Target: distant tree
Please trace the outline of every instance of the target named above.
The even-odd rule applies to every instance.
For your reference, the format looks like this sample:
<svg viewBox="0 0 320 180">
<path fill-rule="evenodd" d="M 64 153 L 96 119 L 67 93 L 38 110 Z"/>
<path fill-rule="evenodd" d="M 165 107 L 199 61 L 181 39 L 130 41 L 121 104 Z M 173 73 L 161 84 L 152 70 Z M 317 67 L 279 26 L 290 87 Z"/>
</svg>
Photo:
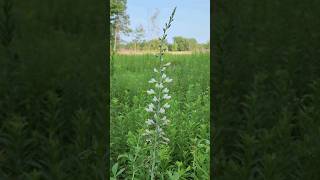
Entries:
<svg viewBox="0 0 320 180">
<path fill-rule="evenodd" d="M 145 50 L 149 49 L 148 48 L 147 46 L 148 44 L 146 40 L 141 40 L 143 41 L 139 44 L 140 48 L 140 49 Z"/>
<path fill-rule="evenodd" d="M 203 47 L 206 49 L 210 49 L 210 40 L 204 44 Z"/>
<path fill-rule="evenodd" d="M 192 51 L 197 49 L 199 45 L 198 44 L 195 38 L 185 38 L 181 36 L 177 36 L 172 39 L 174 40 L 172 49 L 174 50 L 181 51 L 189 51 L 193 50 Z"/>
<path fill-rule="evenodd" d="M 173 51 L 173 44 L 168 44 L 168 49 L 169 51 Z"/>
<path fill-rule="evenodd" d="M 135 30 L 133 33 L 134 33 L 134 38 L 133 42 L 135 43 L 135 51 L 137 50 L 137 46 L 140 42 L 141 43 L 142 40 L 145 34 L 145 31 L 142 25 L 140 24 Z"/>
<path fill-rule="evenodd" d="M 149 50 L 157 50 L 159 48 L 160 42 L 158 39 L 153 39 L 149 41 L 148 44 Z"/>
<path fill-rule="evenodd" d="M 178 51 L 178 45 L 175 41 L 172 45 L 172 51 Z"/>
<path fill-rule="evenodd" d="M 180 36 L 177 36 L 173 38 L 174 40 L 174 44 L 178 45 L 177 46 L 177 49 L 176 50 L 180 51 L 184 51 L 188 50 L 188 46 L 189 47 L 187 39 Z"/>
<path fill-rule="evenodd" d="M 188 48 L 186 49 L 190 51 L 191 50 L 196 50 L 198 48 L 198 44 L 196 40 L 197 39 L 191 38 L 189 39 L 187 39 Z"/>
<path fill-rule="evenodd" d="M 111 37 L 114 37 L 111 39 L 111 43 L 113 47 L 113 51 L 116 51 L 117 47 L 117 44 L 120 40 L 120 32 L 127 34 L 131 31 L 129 27 L 129 17 L 126 13 L 126 8 L 127 0 L 111 0 L 110 5 L 110 17 Z"/>
</svg>

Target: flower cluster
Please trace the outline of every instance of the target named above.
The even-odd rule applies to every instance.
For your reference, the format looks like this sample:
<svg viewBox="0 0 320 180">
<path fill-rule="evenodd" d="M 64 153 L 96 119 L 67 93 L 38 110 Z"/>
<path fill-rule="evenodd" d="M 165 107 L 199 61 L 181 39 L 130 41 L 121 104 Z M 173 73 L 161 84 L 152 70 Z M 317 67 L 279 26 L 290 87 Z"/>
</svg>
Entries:
<svg viewBox="0 0 320 180">
<path fill-rule="evenodd" d="M 171 78 L 166 75 L 165 70 L 169 67 L 171 63 L 167 63 L 163 65 L 162 64 L 163 59 L 161 59 L 160 68 L 153 68 L 157 78 L 153 78 L 149 80 L 149 83 L 154 85 L 154 89 L 147 90 L 148 95 L 152 96 L 152 102 L 144 109 L 149 113 L 151 113 L 151 118 L 148 118 L 146 122 L 148 129 L 146 129 L 144 134 L 147 138 L 146 137 L 147 142 L 152 142 L 155 138 L 153 137 L 157 136 L 156 140 L 159 140 L 159 142 L 166 144 L 170 141 L 165 135 L 165 133 L 163 130 L 166 125 L 170 122 L 166 115 L 166 111 L 171 107 L 167 101 L 171 99 L 171 97 L 169 94 L 169 89 L 165 86 L 173 81 Z"/>
<path fill-rule="evenodd" d="M 143 134 L 146 138 L 146 140 L 149 145 L 150 155 L 148 159 L 150 159 L 150 179 L 154 180 L 156 176 L 156 173 L 159 160 L 158 153 L 158 149 L 160 144 L 168 144 L 169 140 L 166 136 L 164 130 L 165 126 L 169 124 L 170 120 L 167 118 L 166 113 L 170 106 L 168 102 L 171 98 L 169 94 L 169 89 L 165 86 L 173 81 L 171 78 L 166 75 L 166 70 L 171 64 L 170 62 L 163 65 L 163 55 L 166 49 L 164 48 L 167 35 L 166 32 L 170 27 L 176 10 L 176 6 L 171 15 L 168 23 L 166 23 L 163 29 L 163 35 L 159 38 L 160 42 L 159 49 L 159 54 L 156 56 L 159 57 L 160 63 L 158 68 L 154 68 L 155 78 L 151 78 L 148 82 L 153 85 L 153 88 L 147 90 L 147 94 L 151 96 L 152 100 L 145 109 L 149 113 L 149 117 L 146 121 L 147 128 Z"/>
<path fill-rule="evenodd" d="M 166 32 L 170 28 L 175 12 L 176 8 L 175 7 L 170 17 L 169 22 L 165 24 L 165 28 L 163 28 L 163 36 L 159 38 L 160 42 L 159 49 L 159 53 L 157 56 L 160 60 L 160 64 L 158 68 L 154 68 L 153 70 L 156 75 L 156 78 L 151 78 L 148 82 L 154 85 L 154 89 L 147 90 L 148 95 L 152 96 L 152 102 L 144 109 L 152 115 L 147 119 L 146 123 L 148 128 L 145 131 L 144 135 L 147 141 L 154 145 L 155 149 L 159 143 L 167 144 L 170 140 L 165 136 L 165 132 L 163 130 L 168 123 L 170 122 L 166 115 L 166 111 L 170 108 L 168 101 L 172 98 L 169 94 L 169 90 L 166 86 L 167 84 L 172 82 L 174 80 L 166 75 L 166 69 L 172 64 L 169 62 L 163 65 L 163 55 L 166 49 L 164 48 L 167 35 Z"/>
</svg>

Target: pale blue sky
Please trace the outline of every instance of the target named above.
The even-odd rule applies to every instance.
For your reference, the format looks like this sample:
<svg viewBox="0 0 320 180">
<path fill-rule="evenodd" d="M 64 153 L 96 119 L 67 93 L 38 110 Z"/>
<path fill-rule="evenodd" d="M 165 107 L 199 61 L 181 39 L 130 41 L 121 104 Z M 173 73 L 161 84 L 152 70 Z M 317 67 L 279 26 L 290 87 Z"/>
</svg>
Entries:
<svg viewBox="0 0 320 180">
<path fill-rule="evenodd" d="M 156 23 L 160 30 L 158 35 L 161 35 L 163 24 L 168 20 L 171 13 L 174 7 L 177 6 L 177 8 L 174 20 L 168 34 L 168 41 L 172 43 L 172 37 L 177 36 L 181 36 L 189 38 L 195 38 L 198 42 L 203 43 L 209 41 L 210 37 L 210 0 L 127 0 L 127 12 L 130 18 L 130 27 L 134 29 L 141 24 L 144 28 L 146 32 L 146 36 L 145 39 L 155 38 L 156 33 L 151 33 L 151 24 L 150 17 L 155 13 L 158 8 L 159 14 Z M 129 37 L 122 36 L 122 39 L 127 41 L 132 39 Z"/>
</svg>

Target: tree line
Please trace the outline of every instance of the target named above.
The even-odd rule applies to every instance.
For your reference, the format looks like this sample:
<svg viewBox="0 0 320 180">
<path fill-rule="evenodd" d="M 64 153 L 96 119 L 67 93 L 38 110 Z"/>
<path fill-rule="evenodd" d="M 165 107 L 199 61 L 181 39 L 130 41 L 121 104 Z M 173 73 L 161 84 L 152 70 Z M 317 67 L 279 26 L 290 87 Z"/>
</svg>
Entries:
<svg viewBox="0 0 320 180">
<path fill-rule="evenodd" d="M 130 21 L 129 16 L 126 12 L 127 8 L 127 0 L 111 0 L 110 7 L 110 33 L 111 31 L 110 40 L 111 50 L 116 51 L 120 49 L 139 51 L 153 51 L 158 49 L 160 42 L 157 38 L 153 38 L 150 40 L 145 39 L 146 30 L 141 24 L 134 29 L 130 28 Z M 202 43 L 198 43 L 195 38 L 188 38 L 180 36 L 175 36 L 177 37 L 173 37 L 173 43 L 165 42 L 167 51 L 190 51 L 205 50 L 209 50 L 210 46 L 210 42 Z M 151 34 L 155 35 L 159 29 L 156 20 L 159 14 L 159 9 L 149 18 L 151 29 L 150 28 Z M 121 35 L 126 36 L 130 36 L 134 38 L 129 42 L 125 42 L 121 40 Z"/>
<path fill-rule="evenodd" d="M 166 48 L 169 51 L 188 51 L 205 50 L 209 50 L 210 46 L 210 41 L 209 41 L 205 43 L 199 43 L 193 38 L 187 38 L 180 36 L 175 36 L 177 37 L 173 37 L 173 43 L 165 42 Z M 160 40 L 158 39 L 154 39 L 150 40 L 142 40 L 138 41 L 134 40 L 126 43 L 120 43 L 118 48 L 121 49 L 139 51 L 153 51 L 158 50 L 160 42 Z"/>
</svg>

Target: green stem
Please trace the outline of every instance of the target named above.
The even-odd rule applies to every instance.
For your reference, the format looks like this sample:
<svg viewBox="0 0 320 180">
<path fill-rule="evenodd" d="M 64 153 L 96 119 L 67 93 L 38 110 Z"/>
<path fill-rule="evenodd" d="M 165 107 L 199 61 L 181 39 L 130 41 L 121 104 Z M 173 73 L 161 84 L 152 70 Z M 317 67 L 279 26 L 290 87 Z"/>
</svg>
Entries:
<svg viewBox="0 0 320 180">
<path fill-rule="evenodd" d="M 133 172 L 132 176 L 132 180 L 134 180 L 135 174 L 136 170 L 135 172 L 135 165 L 134 164 L 137 158 L 138 154 L 135 150 L 135 157 L 134 157 L 132 170 Z M 139 138 L 136 148 L 137 150 L 138 147 L 139 142 L 140 144 L 140 138 Z"/>
<path fill-rule="evenodd" d="M 156 156 L 157 141 L 157 135 L 158 134 L 154 133 L 155 135 L 154 140 L 154 144 L 152 154 L 152 161 L 151 176 L 151 180 L 154 180 L 155 178 L 155 173 L 156 173 L 155 169 L 156 165 L 156 161 L 157 155 Z"/>
</svg>

